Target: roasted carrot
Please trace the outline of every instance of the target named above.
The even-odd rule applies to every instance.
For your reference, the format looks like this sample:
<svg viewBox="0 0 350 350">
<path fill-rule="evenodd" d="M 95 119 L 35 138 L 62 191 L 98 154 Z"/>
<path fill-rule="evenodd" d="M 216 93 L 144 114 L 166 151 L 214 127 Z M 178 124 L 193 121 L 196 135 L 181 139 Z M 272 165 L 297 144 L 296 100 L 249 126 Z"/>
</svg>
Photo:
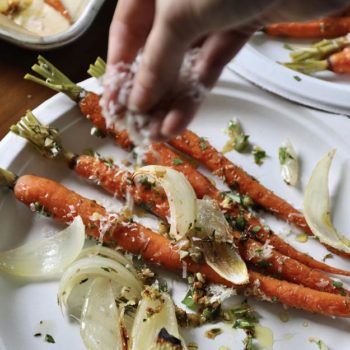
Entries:
<svg viewBox="0 0 350 350">
<path fill-rule="evenodd" d="M 30 111 L 17 124 L 11 127 L 12 131 L 30 141 L 42 155 L 48 158 L 64 159 L 67 163 L 78 175 L 95 183 L 118 198 L 125 200 L 128 195 L 132 196 L 135 204 L 147 206 L 149 211 L 166 220 L 169 214 L 169 206 L 165 194 L 162 189 L 154 188 L 146 181 L 134 185 L 133 174 L 125 170 L 121 170 L 112 161 L 104 159 L 100 156 L 83 155 L 79 156 L 65 150 L 58 140 L 58 130 L 42 125 Z M 347 293 L 344 289 L 335 288 L 332 280 L 325 274 L 314 270 L 305 265 L 276 252 L 268 246 L 268 258 L 265 262 L 265 248 L 262 244 L 250 239 L 242 241 L 240 233 L 236 231 L 233 235 L 236 243 L 239 247 L 243 259 L 260 266 L 264 263 L 268 264 L 267 272 L 274 274 L 278 274 L 284 279 L 301 284 L 317 290 L 322 290 L 334 293 Z"/>
<path fill-rule="evenodd" d="M 264 27 L 263 30 L 266 34 L 273 36 L 277 36 L 293 38 L 334 38 L 340 36 L 345 35 L 350 32 L 350 17 L 329 17 L 317 20 L 310 21 L 306 22 L 291 22 L 271 24 Z"/>
<path fill-rule="evenodd" d="M 309 233 L 311 232 L 302 213 L 295 209 L 291 205 L 258 182 L 257 180 L 248 174 L 241 168 L 234 164 L 207 142 L 190 130 L 186 130 L 185 132 L 171 140 L 170 144 L 177 149 L 190 155 L 202 164 L 214 174 L 224 180 L 230 188 L 235 189 L 241 193 L 249 195 L 256 204 L 270 211 L 282 219 L 288 222 L 296 225 Z M 201 146 L 204 142 L 205 147 Z"/>
<path fill-rule="evenodd" d="M 316 72 L 328 70 L 341 74 L 350 74 L 350 47 L 346 47 L 341 51 L 333 54 L 324 60 L 309 60 L 301 62 L 297 62 L 285 63 L 283 65 L 291 69 L 307 74 L 315 73 Z"/>
<path fill-rule="evenodd" d="M 187 271 L 200 272 L 205 275 L 210 282 L 221 283 L 227 286 L 236 288 L 236 286 L 220 277 L 208 265 L 195 263 L 188 259 L 182 263 L 178 253 L 167 239 L 136 223 L 126 221 L 109 213 L 94 201 L 87 199 L 57 183 L 51 180 L 29 175 L 17 178 L 16 183 L 9 182 L 7 186 L 14 189 L 15 197 L 29 207 L 34 203 L 44 208 L 46 213 L 50 213 L 56 220 L 65 223 L 70 223 L 76 215 L 80 215 L 86 227 L 87 234 L 97 239 L 102 239 L 105 243 L 118 245 L 124 249 L 134 254 L 140 254 L 147 261 L 159 264 L 170 270 L 182 270 L 185 263 Z M 249 269 L 250 280 L 247 290 L 250 294 L 265 300 L 278 301 L 288 306 L 331 316 L 350 317 L 350 298 L 325 292 L 317 291 L 262 275 Z"/>
<path fill-rule="evenodd" d="M 34 65 L 32 69 L 46 79 L 44 80 L 27 74 L 25 78 L 43 85 L 50 88 L 64 93 L 74 101 L 78 103 L 83 114 L 100 130 L 105 134 L 109 134 L 114 139 L 117 144 L 126 149 L 130 149 L 132 145 L 125 131 L 120 133 L 112 129 L 107 129 L 99 104 L 99 96 L 91 92 L 87 92 L 82 88 L 76 85 L 67 77 L 43 57 L 39 56 L 39 64 Z M 219 192 L 211 182 L 195 169 L 187 162 L 169 148 L 163 144 L 152 144 L 153 151 L 147 153 L 145 161 L 149 164 L 158 164 L 170 166 L 184 173 L 190 182 L 200 199 L 206 194 L 207 195 L 217 200 L 221 204 L 222 199 Z M 348 275 L 349 272 L 339 269 L 334 268 L 320 262 L 305 254 L 301 253 L 274 234 L 249 213 L 246 213 L 245 218 L 248 224 L 248 230 L 259 225 L 261 229 L 255 233 L 256 237 L 264 243 L 268 238 L 271 244 L 275 246 L 282 254 L 287 255 L 301 262 L 310 267 L 337 274 Z M 235 216 L 241 211 L 233 205 L 229 214 Z M 98 75 L 105 69 L 101 62 L 98 68 Z M 180 158 L 181 162 L 173 163 Z"/>
<path fill-rule="evenodd" d="M 325 274 L 317 270 L 311 269 L 305 265 L 278 252 L 279 251 L 272 250 L 268 245 L 269 241 L 264 245 L 251 239 L 244 242 L 240 242 L 238 246 L 241 256 L 246 262 L 250 262 L 257 266 L 265 273 L 278 276 L 282 279 L 316 290 L 343 295 L 350 295 L 348 291 L 343 288 L 342 283 L 340 286 Z"/>
<path fill-rule="evenodd" d="M 52 7 L 57 11 L 71 23 L 72 23 L 72 18 L 67 10 L 61 0 L 44 0 L 48 5 Z"/>
</svg>

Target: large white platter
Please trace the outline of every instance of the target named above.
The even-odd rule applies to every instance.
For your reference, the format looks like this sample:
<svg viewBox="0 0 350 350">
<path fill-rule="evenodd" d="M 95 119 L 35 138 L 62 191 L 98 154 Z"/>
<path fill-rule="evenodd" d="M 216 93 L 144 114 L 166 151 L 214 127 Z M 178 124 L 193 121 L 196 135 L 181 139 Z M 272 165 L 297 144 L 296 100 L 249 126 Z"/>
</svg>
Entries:
<svg viewBox="0 0 350 350">
<path fill-rule="evenodd" d="M 275 62 L 290 62 L 289 53 L 291 52 L 285 48 L 284 44 L 296 47 L 310 46 L 313 41 L 307 40 L 289 40 L 285 38 L 272 38 L 260 33 L 256 33 L 229 66 L 233 70 L 240 75 L 255 84 L 263 88 L 276 94 L 298 103 L 329 112 L 350 115 L 350 75 L 341 75 L 330 72 L 321 72 L 310 76 L 296 72 L 281 65 Z"/>
<path fill-rule="evenodd" d="M 227 139 L 222 131 L 232 117 L 240 118 L 252 142 L 264 148 L 269 156 L 264 165 L 260 167 L 254 164 L 251 156 L 230 153 L 229 157 L 259 179 L 264 184 L 300 208 L 302 201 L 302 192 L 313 167 L 318 159 L 331 148 L 336 147 L 338 151 L 331 175 L 331 188 L 335 225 L 350 238 L 350 223 L 348 219 L 350 184 L 350 161 L 348 152 L 350 144 L 346 137 L 350 129 L 350 120 L 340 116 L 328 117 L 323 113 L 310 110 L 290 103 L 256 88 L 230 73 L 229 80 L 222 79 L 219 85 L 209 97 L 191 128 L 208 139 L 220 150 Z M 84 349 L 77 325 L 66 321 L 58 308 L 56 298 L 58 281 L 27 284 L 0 275 L 0 350 Z M 317 349 L 317 345 L 309 343 L 308 337 L 316 337 L 328 344 L 330 350 L 348 350 L 350 321 L 345 319 L 334 319 L 296 310 L 285 310 L 281 305 L 258 301 L 250 301 L 261 316 L 261 324 L 273 330 L 275 342 L 274 350 L 308 350 Z M 57 180 L 88 197 L 97 199 L 110 208 L 119 208 L 121 204 L 76 176 L 62 164 L 42 159 L 25 141 L 9 133 L 0 144 L 0 166 L 21 174 L 37 174 Z M 96 139 L 90 135 L 90 124 L 80 114 L 75 105 L 60 93 L 36 109 L 35 114 L 43 121 L 61 129 L 65 147 L 79 153 L 88 148 L 92 148 L 107 156 L 112 156 L 117 163 L 128 155 L 106 139 Z M 22 204 L 16 201 L 11 191 L 2 191 L 0 195 L 0 250 L 8 249 L 29 240 L 42 237 L 61 227 L 49 219 L 35 215 Z M 302 159 L 302 174 L 300 186 L 296 189 L 289 188 L 280 178 L 277 151 L 282 141 L 290 138 Z M 224 333 L 212 341 L 204 336 L 205 327 L 184 332 L 185 338 L 198 343 L 201 350 L 217 350 L 223 345 L 232 350 L 242 349 L 243 332 L 224 326 Z M 303 251 L 321 259 L 327 252 L 311 239 L 306 243 L 296 243 L 294 234 L 289 234 L 286 239 Z M 168 275 L 175 300 L 179 303 L 186 291 L 186 284 L 173 275 Z M 57 344 L 48 344 L 43 339 L 32 336 L 37 332 L 52 334 Z M 285 234 L 291 230 L 287 225 L 271 220 L 274 229 Z M 350 263 L 335 257 L 330 261 L 333 265 L 350 269 Z M 279 317 L 282 312 L 288 312 L 290 320 L 284 324 Z M 95 80 L 88 80 L 83 86 L 96 90 Z M 241 301 L 238 296 L 231 303 Z"/>
</svg>

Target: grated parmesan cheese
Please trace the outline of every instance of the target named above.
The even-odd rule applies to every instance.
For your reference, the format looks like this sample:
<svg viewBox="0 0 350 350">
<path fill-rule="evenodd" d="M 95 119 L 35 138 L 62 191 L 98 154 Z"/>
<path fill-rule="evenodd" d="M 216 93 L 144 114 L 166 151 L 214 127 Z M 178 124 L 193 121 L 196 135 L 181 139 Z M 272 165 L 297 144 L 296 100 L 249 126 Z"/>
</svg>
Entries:
<svg viewBox="0 0 350 350">
<path fill-rule="evenodd" d="M 150 115 L 135 112 L 128 109 L 127 105 L 129 96 L 133 86 L 135 75 L 139 71 L 142 58 L 142 51 L 137 56 L 133 63 L 129 64 L 123 63 L 119 63 L 108 68 L 108 71 L 102 79 L 105 90 L 109 92 L 109 96 L 113 95 L 117 97 L 113 102 L 110 98 L 102 97 L 100 103 L 107 127 L 113 129 L 120 131 L 127 130 L 131 141 L 135 144 L 134 151 L 137 157 L 137 163 L 142 163 L 143 158 L 151 143 L 150 119 Z M 200 49 L 194 49 L 189 51 L 185 56 L 179 73 L 179 77 L 172 94 L 172 98 L 168 98 L 166 102 L 169 107 L 174 97 L 185 96 L 190 96 L 195 101 L 201 101 L 207 92 L 203 85 L 199 83 L 198 76 L 194 71 L 194 67 L 200 53 Z M 156 116 L 162 111 L 157 110 L 152 114 Z"/>
</svg>

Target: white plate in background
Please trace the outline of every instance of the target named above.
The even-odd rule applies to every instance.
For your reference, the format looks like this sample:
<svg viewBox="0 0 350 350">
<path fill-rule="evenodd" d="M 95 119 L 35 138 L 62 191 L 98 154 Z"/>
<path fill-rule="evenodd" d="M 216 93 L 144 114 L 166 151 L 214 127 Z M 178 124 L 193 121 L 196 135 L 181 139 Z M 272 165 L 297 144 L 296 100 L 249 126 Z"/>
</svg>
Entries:
<svg viewBox="0 0 350 350">
<path fill-rule="evenodd" d="M 284 44 L 296 47 L 310 46 L 315 41 L 305 40 L 294 40 L 283 38 L 274 38 L 261 33 L 256 33 L 229 65 L 230 70 L 231 69 L 254 84 L 283 97 L 307 106 L 326 111 L 339 114 L 350 115 L 350 74 L 346 74 L 342 75 L 331 72 L 322 72 L 309 76 L 289 69 L 276 62 L 290 62 L 289 53 L 291 52 L 285 48 Z"/>
<path fill-rule="evenodd" d="M 336 226 L 350 238 L 350 223 L 348 219 L 350 176 L 349 142 L 343 129 L 350 130 L 350 121 L 340 116 L 328 117 L 323 113 L 301 107 L 260 90 L 237 77 L 229 74 L 229 81 L 223 80 L 209 97 L 190 128 L 208 139 L 213 145 L 221 149 L 226 140 L 223 130 L 231 118 L 238 117 L 251 141 L 265 149 L 269 156 L 263 166 L 257 166 L 249 155 L 229 153 L 228 157 L 243 167 L 268 187 L 300 208 L 302 201 L 302 191 L 315 164 L 330 148 L 338 148 L 331 175 L 331 192 Z M 0 350 L 84 349 L 77 324 L 67 322 L 63 317 L 57 304 L 56 298 L 58 281 L 27 284 L 15 281 L 0 275 Z M 284 324 L 280 319 L 280 314 L 287 311 L 280 305 L 248 299 L 261 316 L 260 323 L 273 331 L 275 341 L 274 350 L 317 350 L 316 344 L 309 343 L 308 337 L 321 338 L 331 349 L 348 350 L 350 320 L 329 318 L 297 310 L 288 310 L 290 321 Z M 0 167 L 7 168 L 19 174 L 29 173 L 49 177 L 90 198 L 97 199 L 110 207 L 119 208 L 121 204 L 92 185 L 78 178 L 63 164 L 41 158 L 32 147 L 22 139 L 9 133 L 0 143 Z M 57 94 L 34 111 L 41 121 L 54 125 L 62 130 L 62 139 L 65 147 L 79 154 L 86 148 L 93 148 L 106 156 L 112 156 L 118 164 L 128 155 L 108 139 L 98 139 L 90 136 L 91 124 L 83 118 L 75 105 L 62 94 Z M 17 201 L 9 190 L 0 193 L 0 250 L 8 249 L 31 239 L 42 237 L 47 233 L 62 227 L 51 220 L 34 214 L 26 207 Z M 301 158 L 301 182 L 299 188 L 293 189 L 284 184 L 279 175 L 278 148 L 287 137 L 291 140 Z M 204 331 L 214 325 L 204 327 L 184 332 L 185 338 L 198 343 L 200 350 L 218 350 L 222 345 L 232 350 L 242 350 L 243 332 L 224 325 L 224 333 L 212 341 L 204 336 Z M 321 259 L 328 251 L 311 239 L 303 244 L 296 242 L 292 234 L 286 239 L 301 250 Z M 170 284 L 174 298 L 178 302 L 184 297 L 187 287 L 178 277 Z M 33 336 L 37 332 L 52 334 L 57 344 L 48 344 L 44 340 Z M 328 261 L 336 266 L 350 269 L 350 263 L 338 257 Z M 288 225 L 271 220 L 276 231 L 286 233 Z M 93 90 L 97 88 L 95 81 L 91 79 L 83 83 L 85 87 Z M 175 275 L 166 274 L 171 279 Z M 223 327 L 217 323 L 214 327 Z"/>
</svg>

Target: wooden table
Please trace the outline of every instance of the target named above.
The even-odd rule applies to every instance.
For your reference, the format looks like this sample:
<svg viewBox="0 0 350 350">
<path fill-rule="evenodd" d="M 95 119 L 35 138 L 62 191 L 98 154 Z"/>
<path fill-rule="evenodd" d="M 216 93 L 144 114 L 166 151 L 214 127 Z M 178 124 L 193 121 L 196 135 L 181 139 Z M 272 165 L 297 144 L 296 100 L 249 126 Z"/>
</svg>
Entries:
<svg viewBox="0 0 350 350">
<path fill-rule="evenodd" d="M 0 40 L 0 140 L 8 132 L 10 125 L 14 124 L 28 109 L 33 109 L 55 93 L 46 88 L 23 79 L 24 74 L 29 72 L 32 65 L 34 63 L 39 52 L 31 51 L 13 46 Z M 116 1 L 107 0 L 104 4 L 92 25 L 85 34 L 76 41 L 64 47 L 46 52 L 41 52 L 44 56 L 60 68 L 74 81 L 81 81 L 88 77 L 86 72 L 90 63 L 94 62 L 97 56 L 106 57 L 108 34 L 109 27 L 116 4 Z"/>
</svg>

